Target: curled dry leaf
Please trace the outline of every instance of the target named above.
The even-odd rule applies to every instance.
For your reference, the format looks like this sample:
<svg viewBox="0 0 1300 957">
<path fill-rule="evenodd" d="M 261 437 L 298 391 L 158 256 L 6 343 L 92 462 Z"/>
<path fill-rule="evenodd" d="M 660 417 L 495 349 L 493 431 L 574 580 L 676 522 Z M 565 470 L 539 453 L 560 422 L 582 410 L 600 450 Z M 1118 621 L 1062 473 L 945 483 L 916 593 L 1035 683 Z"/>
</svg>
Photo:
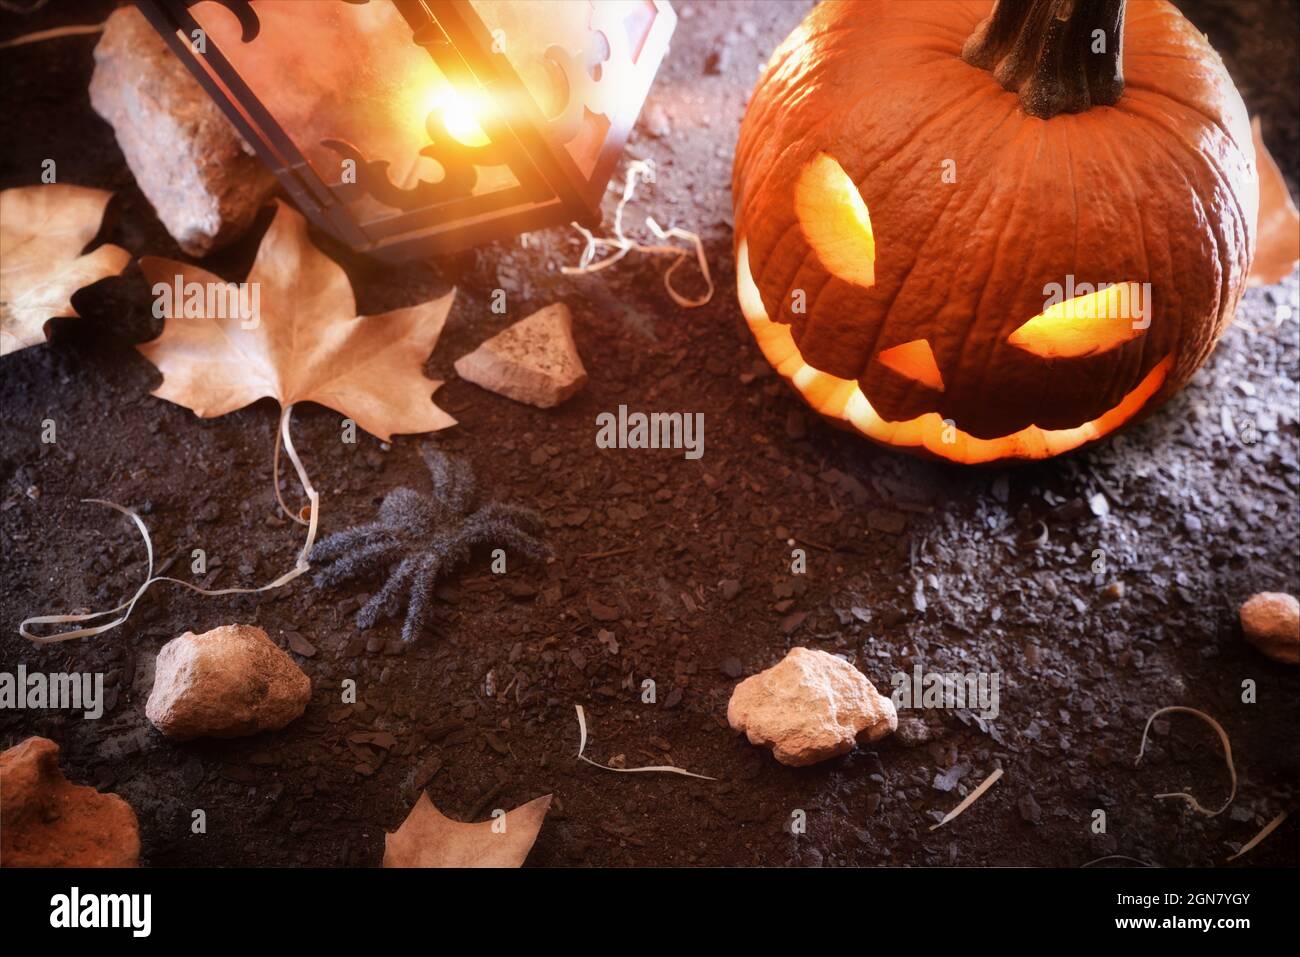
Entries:
<svg viewBox="0 0 1300 957">
<path fill-rule="evenodd" d="M 534 845 L 553 796 L 544 795 L 506 813 L 503 818 L 472 824 L 456 822 L 440 813 L 423 791 L 413 808 L 397 831 L 386 835 L 383 866 L 387 868 L 444 867 L 520 867 Z"/>
<path fill-rule="evenodd" d="M 1260 186 L 1256 253 L 1249 279 L 1251 285 L 1267 285 L 1281 282 L 1295 267 L 1300 257 L 1300 214 L 1291 198 L 1284 178 L 1262 139 L 1260 122 L 1257 116 L 1252 122 L 1252 129 Z"/>
<path fill-rule="evenodd" d="M 223 309 L 230 317 L 195 318 L 186 315 L 186 299 L 173 295 L 164 299 L 166 323 L 160 337 L 136 347 L 165 377 L 153 394 L 191 409 L 203 418 L 220 416 L 269 396 L 285 407 L 304 401 L 318 402 L 352 419 L 363 429 L 386 441 L 395 433 L 425 433 L 455 425 L 455 420 L 431 402 L 432 393 L 443 383 L 423 377 L 422 366 L 439 339 L 456 290 L 436 300 L 374 316 L 358 316 L 351 285 L 343 269 L 310 244 L 304 217 L 279 203 L 275 218 L 264 236 L 248 278 L 248 303 L 257 288 L 257 315 L 245 321 L 235 309 Z M 147 256 L 140 265 L 151 286 L 197 283 L 204 290 L 225 288 L 224 281 L 199 267 Z"/>
<path fill-rule="evenodd" d="M 0 356 L 46 341 L 46 325 L 50 319 L 78 316 L 71 303 L 72 293 L 101 279 L 121 273 L 131 259 L 129 252 L 109 243 L 83 255 L 82 251 L 98 232 L 111 192 L 63 184 L 17 187 L 0 192 Z"/>
</svg>

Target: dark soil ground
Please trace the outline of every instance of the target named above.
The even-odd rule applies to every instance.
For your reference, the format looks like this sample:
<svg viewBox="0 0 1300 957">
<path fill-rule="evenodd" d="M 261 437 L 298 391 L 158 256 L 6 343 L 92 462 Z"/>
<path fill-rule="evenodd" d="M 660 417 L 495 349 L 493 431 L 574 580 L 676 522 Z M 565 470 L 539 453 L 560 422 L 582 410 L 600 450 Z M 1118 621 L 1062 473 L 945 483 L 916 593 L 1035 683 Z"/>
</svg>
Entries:
<svg viewBox="0 0 1300 957">
<path fill-rule="evenodd" d="M 561 276 L 582 248 L 576 232 L 558 229 L 436 263 L 381 267 L 320 240 L 349 270 L 364 315 L 460 290 L 428 373 L 449 380 L 435 399 L 461 421 L 434 441 L 474 462 L 482 495 L 540 509 L 559 560 L 492 575 L 484 556 L 441 588 L 435 625 L 419 644 L 402 646 L 398 621 L 358 634 L 352 613 L 378 582 L 319 590 L 305 579 L 265 596 L 204 598 L 164 584 L 153 587 L 126 626 L 98 638 L 38 649 L 15 633 L 27 615 L 117 605 L 144 577 L 144 550 L 130 523 L 79 499 L 102 496 L 139 509 L 172 573 L 188 574 L 190 549 L 207 550 L 210 585 L 263 584 L 292 566 L 301 530 L 278 519 L 270 481 L 276 406 L 268 401 L 212 421 L 149 395 L 160 376 L 131 346 L 158 333 L 138 268 L 78 294 L 83 319 L 56 323 L 53 341 L 0 362 L 0 539 L 3 543 L 0 660 L 5 670 L 106 671 L 111 704 L 99 722 L 58 712 L 0 712 L 0 745 L 40 733 L 59 741 L 70 778 L 121 794 L 138 813 L 147 865 L 374 865 L 422 786 L 448 815 L 473 820 L 552 791 L 556 800 L 529 861 L 534 865 L 1078 865 L 1111 854 L 1163 865 L 1218 865 L 1282 809 L 1294 816 L 1236 866 L 1300 863 L 1300 670 L 1269 662 L 1242 641 L 1236 606 L 1256 590 L 1300 591 L 1297 506 L 1300 420 L 1297 280 L 1249 293 L 1232 328 L 1190 386 L 1152 418 L 1099 449 L 1017 470 L 960 470 L 896 455 L 820 423 L 766 367 L 738 317 L 731 252 L 729 177 L 737 126 L 761 63 L 808 9 L 808 3 L 680 3 L 677 36 L 628 152 L 658 163 L 658 184 L 643 188 L 626 220 L 635 231 L 647 214 L 703 235 L 719 292 L 705 309 L 679 310 L 663 292 L 656 260 L 634 257 L 595 276 Z M 787 769 L 726 727 L 726 701 L 738 678 L 771 665 L 796 644 L 847 655 L 880 686 L 911 667 L 1001 674 L 1001 716 L 983 724 L 968 712 L 911 712 L 911 731 L 810 769 Z M 137 253 L 183 258 L 136 187 L 111 134 L 87 102 L 93 37 L 73 37 L 0 52 L 0 187 L 37 182 L 41 158 L 56 157 L 61 180 L 116 190 L 117 216 L 102 237 Z M 281 732 L 241 740 L 171 743 L 144 719 L 156 651 L 173 636 L 236 621 L 256 623 L 283 645 L 294 631 L 317 649 L 297 659 L 315 688 L 306 715 Z M 1289 1 L 1185 2 L 1179 4 L 1219 48 L 1295 188 L 1300 150 L 1296 7 Z M 456 379 L 452 362 L 498 329 L 557 299 L 570 304 L 590 385 L 552 412 L 525 407 Z M 324 533 L 367 520 L 389 489 L 426 486 L 416 437 L 343 444 L 338 414 L 311 405 L 296 412 L 295 439 L 322 497 Z M 598 450 L 594 417 L 618 408 L 705 413 L 707 449 L 699 462 L 672 451 Z M 1190 788 L 1211 807 L 1225 799 L 1229 779 L 1213 732 L 1190 717 L 1158 723 L 1146 761 L 1133 768 L 1144 720 L 1165 704 L 1205 708 L 1229 730 L 1241 784 L 1231 811 L 1209 821 L 1152 794 Z M 594 760 L 676 764 L 720 780 L 614 774 L 577 761 L 576 702 L 585 705 Z M 107 15 L 108 0 L 0 17 L 0 38 Z M 246 239 L 204 265 L 235 280 L 250 266 L 265 219 Z M 1004 777 L 956 823 L 932 834 L 928 827 L 998 766 Z M 809 551 L 807 575 L 789 574 L 791 539 Z M 509 316 L 488 310 L 494 288 L 508 291 Z M 356 679 L 361 703 L 341 704 L 341 682 Z M 388 732 L 384 748 L 358 742 L 358 732 Z M 57 444 L 40 443 L 44 418 L 57 421 Z M 190 833 L 194 808 L 207 811 L 207 834 Z M 1241 703 L 1243 680 L 1257 682 L 1258 703 Z M 788 830 L 796 809 L 807 812 L 806 834 Z M 644 679 L 657 683 L 657 703 L 641 703 Z M 1107 811 L 1106 834 L 1091 831 L 1096 808 Z M 1091 570 L 1097 548 L 1109 559 L 1104 575 Z"/>
</svg>

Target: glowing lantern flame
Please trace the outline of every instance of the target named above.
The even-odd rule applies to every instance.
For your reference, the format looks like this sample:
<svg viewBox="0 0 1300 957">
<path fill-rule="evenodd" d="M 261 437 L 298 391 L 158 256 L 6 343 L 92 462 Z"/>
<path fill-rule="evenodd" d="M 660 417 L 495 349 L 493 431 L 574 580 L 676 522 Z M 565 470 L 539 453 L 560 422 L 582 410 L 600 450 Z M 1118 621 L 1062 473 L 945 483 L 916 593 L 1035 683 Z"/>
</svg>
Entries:
<svg viewBox="0 0 1300 957">
<path fill-rule="evenodd" d="M 467 147 L 475 148 L 488 145 L 491 141 L 478 122 L 478 117 L 484 112 L 482 95 L 462 92 L 449 86 L 431 92 L 426 100 L 425 113 L 438 113 L 448 134 L 459 143 Z"/>
</svg>

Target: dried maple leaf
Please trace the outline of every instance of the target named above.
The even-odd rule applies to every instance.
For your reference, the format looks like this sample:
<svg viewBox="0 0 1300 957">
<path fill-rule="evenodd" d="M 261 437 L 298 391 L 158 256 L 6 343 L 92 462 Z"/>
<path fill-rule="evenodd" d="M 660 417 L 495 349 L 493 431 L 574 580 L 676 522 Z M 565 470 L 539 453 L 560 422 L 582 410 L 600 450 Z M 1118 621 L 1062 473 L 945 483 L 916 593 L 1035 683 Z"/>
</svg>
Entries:
<svg viewBox="0 0 1300 957">
<path fill-rule="evenodd" d="M 390 868 L 433 867 L 517 867 L 521 866 L 535 842 L 552 799 L 550 794 L 537 798 L 505 814 L 504 818 L 475 824 L 467 824 L 453 821 L 440 813 L 425 793 L 421 794 L 413 808 L 397 831 L 386 835 L 383 866 Z"/>
<path fill-rule="evenodd" d="M 1275 161 L 1263 141 L 1259 117 L 1252 120 L 1252 132 L 1256 155 L 1260 186 L 1256 256 L 1249 279 L 1251 285 L 1268 285 L 1278 283 L 1291 273 L 1300 257 L 1300 214 L 1291 198 L 1285 181 Z"/>
<path fill-rule="evenodd" d="M 132 257 L 125 249 L 107 243 L 82 256 L 83 249 L 98 233 L 111 192 L 62 184 L 17 187 L 0 192 L 0 356 L 46 341 L 46 326 L 50 319 L 78 317 L 70 301 L 74 292 L 101 279 L 121 273 Z"/>
<path fill-rule="evenodd" d="M 184 297 L 164 296 L 166 322 L 161 336 L 136 348 L 163 373 L 163 382 L 152 394 L 192 409 L 201 417 L 218 417 L 268 396 L 277 399 L 283 408 L 304 401 L 318 402 L 354 420 L 361 428 L 386 441 L 395 433 L 424 433 L 455 425 L 455 420 L 431 402 L 431 395 L 443 383 L 425 378 L 421 368 L 439 339 L 456 290 L 436 300 L 374 316 L 358 317 L 351 285 L 343 269 L 310 244 L 305 218 L 282 203 L 262 240 L 246 283 L 258 285 L 258 316 L 246 322 L 233 308 L 229 317 L 186 318 Z M 140 265 L 151 286 L 197 283 L 205 290 L 225 287 L 225 281 L 195 266 L 147 256 Z"/>
</svg>

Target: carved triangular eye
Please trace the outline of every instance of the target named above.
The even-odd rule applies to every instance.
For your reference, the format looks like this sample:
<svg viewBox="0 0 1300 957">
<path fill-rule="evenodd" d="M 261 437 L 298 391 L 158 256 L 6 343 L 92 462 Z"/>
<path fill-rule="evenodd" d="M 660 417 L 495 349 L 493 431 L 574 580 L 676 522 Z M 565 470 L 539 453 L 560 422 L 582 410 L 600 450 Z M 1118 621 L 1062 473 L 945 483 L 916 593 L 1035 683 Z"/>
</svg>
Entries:
<svg viewBox="0 0 1300 957">
<path fill-rule="evenodd" d="M 944 391 L 944 383 L 930 344 L 924 339 L 917 339 L 883 350 L 877 357 L 881 364 L 933 390 L 940 392 Z"/>
<path fill-rule="evenodd" d="M 1111 285 L 1052 304 L 1015 330 L 1007 340 L 1011 344 L 1042 358 L 1076 358 L 1104 352 L 1122 345 L 1144 334 L 1150 323 L 1150 286 L 1132 282 Z"/>
<path fill-rule="evenodd" d="M 806 164 L 800 173 L 795 190 L 795 209 L 804 237 L 824 268 L 838 278 L 865 287 L 874 285 L 875 242 L 868 208 L 854 183 L 836 160 L 823 152 Z"/>
</svg>

